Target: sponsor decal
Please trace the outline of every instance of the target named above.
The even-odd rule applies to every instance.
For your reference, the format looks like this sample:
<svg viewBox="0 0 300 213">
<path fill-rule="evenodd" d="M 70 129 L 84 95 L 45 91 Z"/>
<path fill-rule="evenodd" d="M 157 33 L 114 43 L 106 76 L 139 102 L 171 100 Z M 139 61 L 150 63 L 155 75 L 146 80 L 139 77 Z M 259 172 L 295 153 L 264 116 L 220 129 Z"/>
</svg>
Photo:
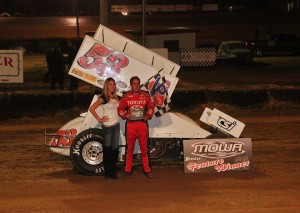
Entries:
<svg viewBox="0 0 300 213">
<path fill-rule="evenodd" d="M 139 105 L 146 104 L 146 101 L 144 100 L 133 100 L 131 101 L 127 101 L 127 104 L 130 105 Z"/>
<path fill-rule="evenodd" d="M 234 137 L 239 138 L 245 126 L 245 124 L 230 116 L 222 112 L 215 108 L 212 110 L 206 107 L 200 118 L 201 121 L 221 131 Z"/>
<path fill-rule="evenodd" d="M 165 85 L 161 80 L 161 76 L 159 74 L 156 79 L 149 81 L 148 87 L 149 93 L 152 97 L 155 104 L 155 105 L 162 106 L 167 95 L 167 89 Z"/>
<path fill-rule="evenodd" d="M 168 90 L 170 88 L 171 84 L 172 83 L 168 80 L 165 80 L 165 86 Z"/>
<path fill-rule="evenodd" d="M 67 147 L 71 146 L 72 143 L 77 133 L 77 130 L 75 129 L 69 129 L 67 130 L 59 130 L 53 138 L 51 142 L 50 141 L 50 146 L 52 147 L 56 147 L 63 146 Z"/>
<path fill-rule="evenodd" d="M 95 83 L 97 81 L 97 77 L 94 76 L 90 74 L 86 73 L 84 75 L 84 79 L 85 79 L 90 82 L 93 83 Z"/>
<path fill-rule="evenodd" d="M 97 77 L 94 76 L 88 73 L 87 73 L 75 68 L 74 67 L 71 71 L 71 73 L 75 75 L 83 78 L 88 81 L 92 83 L 95 83 L 97 81 Z"/>
<path fill-rule="evenodd" d="M 170 110 L 171 101 L 168 94 L 168 90 L 171 86 L 171 82 L 167 81 L 165 77 L 160 75 L 161 74 L 157 74 L 149 79 L 142 87 L 143 89 L 147 90 L 152 98 L 154 105 L 154 114 L 158 117 L 163 115 L 168 111 Z"/>
<path fill-rule="evenodd" d="M 122 88 L 123 89 L 128 87 L 128 85 L 123 81 L 118 80 L 117 82 L 116 80 L 116 84 L 118 88 Z"/>
<path fill-rule="evenodd" d="M 71 70 L 71 74 L 72 73 L 78 76 L 83 77 L 85 72 L 82 71 L 78 69 L 74 68 Z"/>
<path fill-rule="evenodd" d="M 228 171 L 247 170 L 251 170 L 252 160 L 252 155 L 251 138 L 241 138 L 237 139 L 235 138 L 233 139 L 210 139 L 188 140 L 184 140 L 183 144 L 184 146 L 184 167 L 185 173 L 207 173 L 216 172 L 218 173 Z"/>
<path fill-rule="evenodd" d="M 219 118 L 217 122 L 218 126 L 228 131 L 230 131 L 236 126 L 237 122 L 235 121 L 231 122 L 227 120 L 226 119 L 221 117 L 220 115 Z"/>
<path fill-rule="evenodd" d="M 97 83 L 103 87 L 105 82 L 105 79 L 99 79 L 98 78 Z"/>
</svg>

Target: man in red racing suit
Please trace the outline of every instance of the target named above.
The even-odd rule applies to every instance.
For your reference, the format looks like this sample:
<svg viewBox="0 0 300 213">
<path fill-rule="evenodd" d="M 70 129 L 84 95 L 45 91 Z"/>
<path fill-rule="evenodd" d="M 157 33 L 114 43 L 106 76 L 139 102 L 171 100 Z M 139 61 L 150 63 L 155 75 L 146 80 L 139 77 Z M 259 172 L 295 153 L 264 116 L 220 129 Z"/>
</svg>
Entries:
<svg viewBox="0 0 300 213">
<path fill-rule="evenodd" d="M 135 143 L 136 138 L 138 139 L 141 153 L 142 160 L 142 164 L 144 172 L 147 177 L 152 178 L 151 170 L 149 166 L 148 151 L 148 125 L 147 120 L 151 119 L 154 111 L 154 106 L 151 98 L 148 92 L 142 91 L 140 89 L 140 80 L 136 75 L 130 79 L 131 91 L 127 92 L 122 96 L 118 110 L 119 115 L 124 119 L 127 119 L 126 126 L 126 139 L 127 143 L 125 165 L 125 174 L 129 177 L 132 173 L 132 160 Z"/>
</svg>

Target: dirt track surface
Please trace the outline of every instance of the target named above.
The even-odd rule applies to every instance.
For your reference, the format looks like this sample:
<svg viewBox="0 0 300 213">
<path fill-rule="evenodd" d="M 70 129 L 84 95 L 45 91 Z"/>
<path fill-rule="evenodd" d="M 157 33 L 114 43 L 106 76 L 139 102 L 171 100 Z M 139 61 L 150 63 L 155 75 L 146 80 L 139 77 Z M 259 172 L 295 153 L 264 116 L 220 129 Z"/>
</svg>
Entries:
<svg viewBox="0 0 300 213">
<path fill-rule="evenodd" d="M 299 88 L 300 84 L 300 76 L 299 71 L 300 59 L 299 55 L 275 55 L 266 57 L 254 58 L 252 64 L 241 64 L 231 63 L 218 64 L 213 67 L 201 67 L 193 69 L 194 68 L 181 68 L 181 69 L 177 76 L 180 80 L 177 88 L 184 88 L 195 89 L 204 88 L 208 89 L 212 88 L 219 89 L 252 89 L 263 88 L 267 89 L 280 87 Z"/>
<path fill-rule="evenodd" d="M 153 171 L 155 178 L 150 180 L 143 176 L 141 167 L 137 167 L 130 179 L 106 180 L 102 177 L 82 176 L 72 171 L 72 166 L 68 158 L 57 155 L 43 146 L 43 130 L 54 132 L 70 118 L 64 117 L 64 112 L 37 118 L 24 118 L 16 120 L 10 120 L 0 124 L 1 131 L 0 138 L 0 181 L 0 212 L 273 212 L 297 212 L 300 208 L 300 172 L 297 168 L 300 162 L 299 152 L 300 150 L 299 139 L 300 117 L 299 110 L 293 111 L 291 116 L 289 110 L 269 112 L 250 111 L 239 111 L 227 108 L 236 117 L 247 124 L 242 136 L 252 138 L 253 154 L 253 171 L 235 172 L 212 174 L 184 174 L 182 165 L 154 166 Z"/>
</svg>

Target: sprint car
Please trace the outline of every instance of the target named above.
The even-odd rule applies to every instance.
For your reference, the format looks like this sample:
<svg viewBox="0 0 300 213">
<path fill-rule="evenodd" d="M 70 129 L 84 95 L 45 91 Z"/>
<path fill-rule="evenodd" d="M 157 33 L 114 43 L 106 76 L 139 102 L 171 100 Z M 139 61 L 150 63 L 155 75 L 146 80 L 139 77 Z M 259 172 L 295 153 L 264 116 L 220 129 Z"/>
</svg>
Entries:
<svg viewBox="0 0 300 213">
<path fill-rule="evenodd" d="M 177 155 L 172 157 L 179 158 L 183 156 L 182 149 L 183 140 L 192 139 L 216 138 L 233 136 L 239 137 L 244 125 L 235 119 L 216 109 L 212 110 L 206 107 L 200 119 L 211 127 L 209 132 L 202 128 L 193 120 L 183 114 L 175 112 L 168 112 L 160 117 L 154 117 L 148 121 L 149 129 L 149 155 L 151 160 L 161 159 L 166 154 L 168 150 L 172 150 L 177 149 Z M 55 134 L 49 134 L 45 131 L 45 146 L 49 146 L 50 150 L 60 155 L 69 156 L 75 169 L 80 173 L 86 175 L 104 175 L 103 154 L 103 135 L 101 126 L 91 113 L 86 112 L 62 126 Z M 126 143 L 125 134 L 125 121 L 121 119 L 120 123 L 119 150 L 119 155 L 118 159 L 120 162 L 124 160 Z M 138 143 L 136 143 L 134 154 L 138 160 L 140 153 Z M 98 98 L 95 94 L 91 104 Z M 102 114 L 101 108 L 96 113 Z M 239 129 L 237 133 L 231 131 Z M 48 139 L 50 135 L 50 142 Z"/>
</svg>

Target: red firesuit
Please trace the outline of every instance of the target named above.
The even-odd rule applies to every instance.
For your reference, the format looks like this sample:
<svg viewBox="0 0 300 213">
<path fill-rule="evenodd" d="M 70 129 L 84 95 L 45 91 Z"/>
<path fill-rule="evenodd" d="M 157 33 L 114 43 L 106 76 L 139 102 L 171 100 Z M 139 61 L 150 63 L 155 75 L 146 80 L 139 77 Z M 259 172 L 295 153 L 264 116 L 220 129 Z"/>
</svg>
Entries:
<svg viewBox="0 0 300 213">
<path fill-rule="evenodd" d="M 146 117 L 145 121 L 143 118 L 136 120 L 127 120 L 126 125 L 126 137 L 127 145 L 125 167 L 125 172 L 132 172 L 132 159 L 135 143 L 136 138 L 138 138 L 142 159 L 143 170 L 147 173 L 152 171 L 149 167 L 149 162 L 147 152 L 148 154 L 148 127 L 147 120 L 151 118 L 153 114 L 154 110 L 154 106 L 151 98 L 148 92 L 142 91 L 135 92 L 132 90 L 123 95 L 120 101 L 120 104 L 118 110 L 119 115 L 124 119 L 127 119 L 132 112 L 132 111 L 139 110 L 144 112 L 144 117 Z"/>
</svg>

